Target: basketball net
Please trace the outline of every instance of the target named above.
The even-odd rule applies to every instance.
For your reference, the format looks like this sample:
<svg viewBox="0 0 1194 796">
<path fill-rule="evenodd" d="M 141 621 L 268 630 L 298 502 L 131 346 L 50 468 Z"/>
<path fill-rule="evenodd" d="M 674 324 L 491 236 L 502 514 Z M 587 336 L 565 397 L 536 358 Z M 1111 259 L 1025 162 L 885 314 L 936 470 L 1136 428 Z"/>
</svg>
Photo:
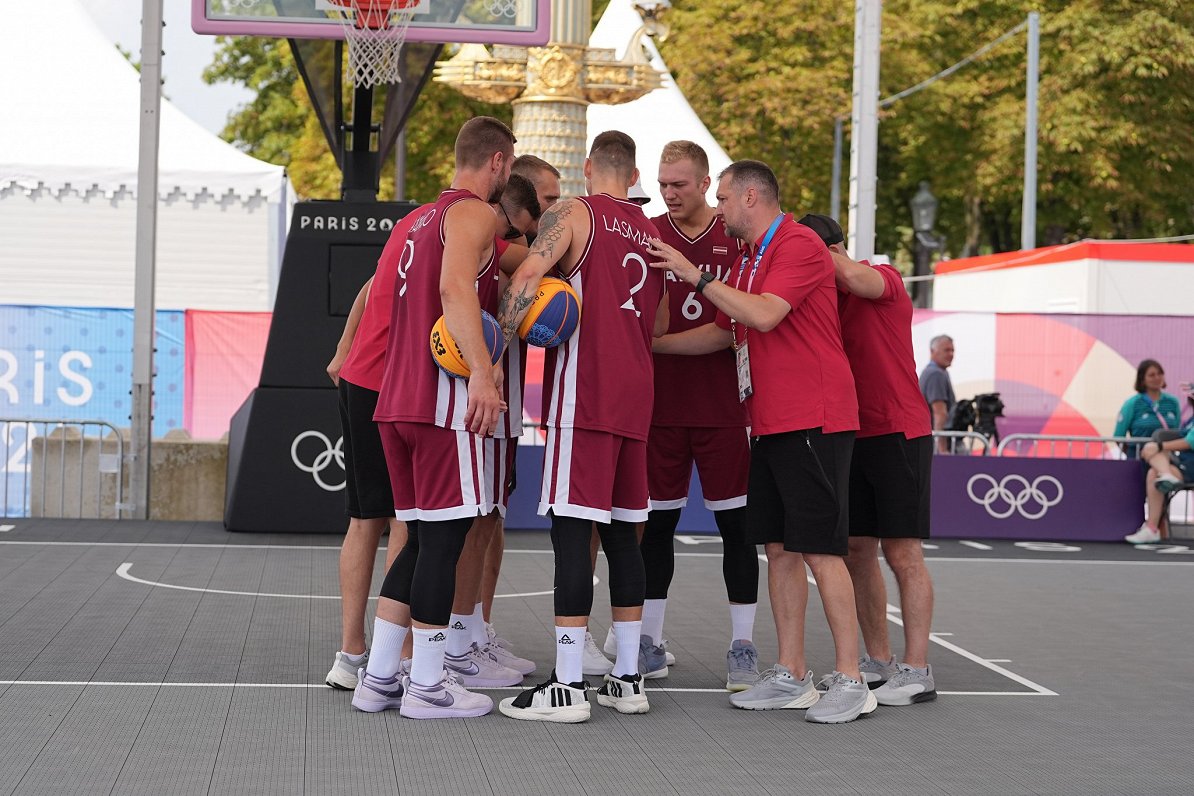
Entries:
<svg viewBox="0 0 1194 796">
<path fill-rule="evenodd" d="M 401 66 L 401 51 L 411 20 L 420 0 L 329 0 L 336 8 L 328 12 L 339 21 L 348 45 L 349 55 L 349 69 L 354 85 L 366 88 L 379 84 L 400 82 Z"/>
</svg>

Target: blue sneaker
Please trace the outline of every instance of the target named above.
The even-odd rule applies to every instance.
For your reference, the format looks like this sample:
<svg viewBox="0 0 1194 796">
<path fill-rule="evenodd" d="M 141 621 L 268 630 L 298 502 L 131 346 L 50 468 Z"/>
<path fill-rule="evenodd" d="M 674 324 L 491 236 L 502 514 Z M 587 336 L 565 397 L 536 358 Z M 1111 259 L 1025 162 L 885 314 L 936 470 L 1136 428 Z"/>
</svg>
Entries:
<svg viewBox="0 0 1194 796">
<path fill-rule="evenodd" d="M 739 692 L 747 690 L 757 682 L 759 677 L 757 649 L 751 641 L 741 640 L 735 640 L 727 654 L 727 675 L 726 690 L 732 692 Z"/>
<path fill-rule="evenodd" d="M 666 657 L 666 651 L 660 646 L 653 644 L 650 636 L 644 634 L 640 636 L 639 659 L 639 672 L 644 679 L 659 679 L 667 677 L 669 673 Z"/>
</svg>

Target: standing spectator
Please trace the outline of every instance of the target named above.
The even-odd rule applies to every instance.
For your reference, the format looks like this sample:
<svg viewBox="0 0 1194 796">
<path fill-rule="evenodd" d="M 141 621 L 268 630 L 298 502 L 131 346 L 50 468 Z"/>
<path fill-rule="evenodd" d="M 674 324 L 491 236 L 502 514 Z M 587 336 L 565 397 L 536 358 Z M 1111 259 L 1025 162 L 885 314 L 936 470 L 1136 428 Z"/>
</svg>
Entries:
<svg viewBox="0 0 1194 796">
<path fill-rule="evenodd" d="M 947 370 L 951 366 L 954 356 L 954 341 L 947 335 L 938 335 L 930 340 L 930 361 L 919 375 L 919 386 L 929 408 L 932 430 L 937 431 L 946 430 L 950 413 L 956 403 L 956 399 L 951 380 Z M 947 440 L 941 439 L 938 444 L 938 451 L 947 453 L 949 449 Z"/>
</svg>

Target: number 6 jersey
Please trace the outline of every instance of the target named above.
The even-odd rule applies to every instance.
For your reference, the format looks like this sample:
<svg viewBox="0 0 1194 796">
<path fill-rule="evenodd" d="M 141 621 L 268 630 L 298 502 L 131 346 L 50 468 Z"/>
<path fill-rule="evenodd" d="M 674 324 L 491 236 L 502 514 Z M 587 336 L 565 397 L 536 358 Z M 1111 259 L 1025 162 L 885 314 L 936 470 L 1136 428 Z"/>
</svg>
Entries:
<svg viewBox="0 0 1194 796">
<path fill-rule="evenodd" d="M 582 255 L 570 272 L 560 274 L 575 290 L 581 302 L 581 320 L 571 339 L 546 352 L 543 385 L 543 415 L 545 426 L 594 430 L 645 441 L 649 430 L 654 389 L 651 343 L 657 308 L 666 290 L 662 271 L 648 267 L 647 239 L 659 234 L 637 204 L 602 194 L 577 198 L 581 206 L 589 213 L 591 231 Z"/>
<path fill-rule="evenodd" d="M 728 349 L 698 356 L 658 354 L 654 355 L 655 375 L 655 396 L 652 425 L 713 428 L 748 426 L 748 420 L 744 405 L 739 401 L 734 351 Z M 676 249 L 701 270 L 711 272 L 718 281 L 727 282 L 740 259 L 739 241 L 726 233 L 721 215 L 714 215 L 706 229 L 694 238 L 690 238 L 675 225 L 667 213 L 651 220 L 659 230 L 661 239 Z M 669 333 L 681 332 L 713 322 L 717 309 L 693 287 L 679 282 L 668 271 Z"/>
</svg>

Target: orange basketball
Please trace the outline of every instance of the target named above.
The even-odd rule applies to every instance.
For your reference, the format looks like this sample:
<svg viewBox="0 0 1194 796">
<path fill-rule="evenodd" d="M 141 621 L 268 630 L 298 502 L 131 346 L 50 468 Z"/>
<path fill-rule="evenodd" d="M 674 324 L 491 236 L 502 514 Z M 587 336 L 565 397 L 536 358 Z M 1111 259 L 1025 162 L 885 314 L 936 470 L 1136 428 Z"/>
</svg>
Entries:
<svg viewBox="0 0 1194 796">
<path fill-rule="evenodd" d="M 463 355 L 447 328 L 445 318 L 441 315 L 432 328 L 429 341 L 432 357 L 438 367 L 449 375 L 458 378 L 469 378 L 471 371 Z M 483 332 L 491 357 L 491 361 L 495 364 L 500 358 L 504 348 L 501 330 L 495 318 L 487 312 L 481 311 Z"/>
<path fill-rule="evenodd" d="M 579 299 L 575 291 L 567 281 L 553 277 L 544 277 L 540 282 L 538 290 L 518 330 L 519 336 L 529 344 L 545 348 L 555 347 L 570 338 L 579 324 L 581 309 Z"/>
</svg>

